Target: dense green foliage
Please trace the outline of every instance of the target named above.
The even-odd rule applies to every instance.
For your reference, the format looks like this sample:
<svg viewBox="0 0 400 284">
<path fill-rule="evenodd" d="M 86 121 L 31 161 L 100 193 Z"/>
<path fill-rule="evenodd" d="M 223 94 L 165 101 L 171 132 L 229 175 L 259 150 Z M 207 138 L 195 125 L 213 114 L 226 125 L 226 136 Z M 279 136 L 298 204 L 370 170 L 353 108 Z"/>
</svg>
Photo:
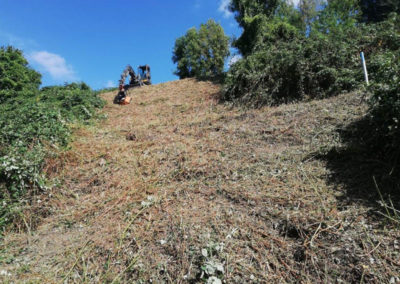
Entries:
<svg viewBox="0 0 400 284">
<path fill-rule="evenodd" d="M 262 42 L 273 43 L 281 37 L 289 41 L 292 39 L 293 33 L 297 33 L 301 30 L 306 30 L 301 20 L 301 14 L 291 6 L 282 0 L 261 1 L 235 0 L 231 2 L 230 9 L 235 13 L 235 17 L 239 24 L 243 29 L 242 35 L 237 39 L 233 41 L 233 46 L 237 48 L 243 56 L 249 55 L 256 49 L 260 49 Z"/>
<path fill-rule="evenodd" d="M 321 98 L 332 95 L 344 90 L 350 90 L 357 86 L 362 79 L 362 74 L 353 70 L 359 63 L 358 55 L 351 52 L 353 46 L 351 41 L 341 44 L 334 43 L 327 38 L 319 40 L 294 39 L 291 43 L 281 41 L 264 51 L 258 51 L 233 65 L 227 76 L 225 94 L 225 100 L 238 100 L 243 103 L 258 107 L 266 104 L 272 105 L 310 98 Z M 328 56 L 322 56 L 314 51 L 317 49 L 326 50 Z"/>
<path fill-rule="evenodd" d="M 22 56 L 22 52 L 13 48 L 9 46 L 10 47 L 4 48 L 5 47 L 0 48 L 0 103 L 2 103 L 8 99 L 17 96 L 17 92 L 24 91 L 28 91 L 37 90 L 41 83 L 41 75 L 32 69 L 28 67 L 28 63 L 26 59 Z"/>
<path fill-rule="evenodd" d="M 380 137 L 385 137 L 390 141 L 380 141 L 382 144 L 390 146 L 395 146 L 400 144 L 399 138 L 400 136 L 400 77 L 399 73 L 400 67 L 400 51 L 395 52 L 389 52 L 379 55 L 375 60 L 379 62 L 380 66 L 376 73 L 376 80 L 371 87 L 373 94 L 370 102 L 372 114 L 375 119 L 374 120 L 378 127 L 376 129 L 381 133 Z"/>
<path fill-rule="evenodd" d="M 223 72 L 224 64 L 226 59 L 229 54 L 229 39 L 224 33 L 222 27 L 213 20 L 209 20 L 206 24 L 201 24 L 199 30 L 192 28 L 188 30 L 186 34 L 176 40 L 172 58 L 173 62 L 177 64 L 177 69 L 175 73 L 177 75 L 181 78 L 195 77 L 200 79 L 209 78 L 214 78 L 220 76 Z"/>
<path fill-rule="evenodd" d="M 87 120 L 94 115 L 95 109 L 103 106 L 103 102 L 85 83 L 74 83 L 63 86 L 46 87 L 40 90 L 39 89 L 41 75 L 27 66 L 27 62 L 20 51 L 11 47 L 0 48 L 0 82 L 1 86 L 0 97 L 0 216 L 0 228 L 14 218 L 23 204 L 28 203 L 33 193 L 45 189 L 45 179 L 41 172 L 45 158 L 61 146 L 67 146 L 70 133 L 69 123 Z"/>
<path fill-rule="evenodd" d="M 360 6 L 362 10 L 363 18 L 362 16 L 363 21 L 368 22 L 379 22 L 385 20 L 391 12 L 395 12 L 400 13 L 400 0 L 360 0 Z"/>
<path fill-rule="evenodd" d="M 362 81 L 363 77 L 360 73 L 358 51 L 363 45 L 364 26 L 355 28 L 357 14 L 353 10 L 354 1 L 349 0 L 345 1 L 333 1 L 323 10 L 315 14 L 315 20 L 311 22 L 308 16 L 303 18 L 301 10 L 297 10 L 283 2 L 281 7 L 277 7 L 277 12 L 272 16 L 261 14 L 247 19 L 243 34 L 236 42 L 244 58 L 232 66 L 227 75 L 224 99 L 238 101 L 255 106 L 267 104 L 271 105 L 309 98 L 321 98 L 356 88 Z M 308 7 L 307 15 L 314 15 Z M 298 18 L 304 22 L 299 24 Z"/>
<path fill-rule="evenodd" d="M 373 75 L 372 84 L 369 89 L 372 95 L 370 99 L 370 111 L 375 128 L 377 132 L 378 143 L 383 146 L 388 148 L 388 150 L 397 149 L 400 144 L 400 16 L 393 13 L 388 20 L 379 24 L 378 32 L 375 38 L 375 43 L 372 47 L 379 47 L 369 64 L 369 68 Z"/>
<path fill-rule="evenodd" d="M 232 1 L 231 10 L 236 13 L 236 18 L 243 29 L 243 33 L 234 43 L 244 57 L 232 66 L 227 74 L 223 99 L 244 103 L 254 106 L 271 105 L 312 98 L 322 98 L 360 87 L 364 82 L 358 52 L 364 50 L 368 58 L 372 58 L 384 49 L 384 43 L 389 39 L 381 39 L 385 33 L 396 33 L 395 24 L 383 26 L 378 24 L 364 24 L 360 22 L 362 12 L 358 5 L 358 0 L 331 0 L 318 11 L 318 0 L 300 0 L 299 10 L 283 1 L 252 1 L 250 5 L 246 0 Z M 394 20 L 389 18 L 386 23 Z M 374 68 L 371 72 L 373 77 Z"/>
<path fill-rule="evenodd" d="M 359 137 L 367 151 L 374 153 L 393 169 L 391 174 L 396 175 L 398 164 L 400 137 L 400 15 L 400 2 L 392 0 L 327 0 L 322 7 L 319 0 L 300 0 L 297 9 L 284 0 L 251 1 L 245 0 L 233 0 L 231 6 L 239 25 L 243 28 L 243 34 L 232 43 L 238 48 L 243 58 L 231 66 L 226 76 L 223 99 L 256 107 L 331 96 L 356 89 L 360 89 L 366 92 L 370 108 L 364 122 L 358 124 L 360 134 L 369 131 L 366 139 Z M 370 86 L 366 88 L 361 62 L 359 55 L 360 51 L 364 51 L 370 78 Z"/>
<path fill-rule="evenodd" d="M 235 18 L 241 27 L 246 28 L 246 22 L 245 24 L 247 18 L 251 18 L 255 16 L 263 14 L 269 16 L 273 15 L 280 4 L 281 0 L 271 0 L 267 1 L 263 0 L 232 0 L 230 4 L 230 9 L 236 13 Z"/>
</svg>

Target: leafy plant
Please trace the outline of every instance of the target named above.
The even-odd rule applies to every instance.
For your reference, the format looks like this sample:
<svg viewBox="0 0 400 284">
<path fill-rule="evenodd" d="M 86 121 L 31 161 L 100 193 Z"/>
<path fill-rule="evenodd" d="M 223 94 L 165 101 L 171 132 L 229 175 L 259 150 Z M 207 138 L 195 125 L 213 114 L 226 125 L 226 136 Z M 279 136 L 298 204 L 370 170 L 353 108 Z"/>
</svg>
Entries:
<svg viewBox="0 0 400 284">
<path fill-rule="evenodd" d="M 209 20 L 206 24 L 201 24 L 199 30 L 192 28 L 188 30 L 186 34 L 176 40 L 173 53 L 173 62 L 177 64 L 177 69 L 175 72 L 181 79 L 191 77 L 195 77 L 200 79 L 209 78 L 215 78 L 220 76 L 223 72 L 224 64 L 226 59 L 229 54 L 229 39 L 224 33 L 222 27 L 213 20 Z"/>
<path fill-rule="evenodd" d="M 46 180 L 42 173 L 43 165 L 46 157 L 52 152 L 51 148 L 63 147 L 69 143 L 70 131 L 69 123 L 86 121 L 94 116 L 97 108 L 103 107 L 104 103 L 90 87 L 84 83 L 73 83 L 62 86 L 50 86 L 39 89 L 41 75 L 28 67 L 28 63 L 23 56 L 22 52 L 12 47 L 2 48 L 0 50 L 0 83 L 1 87 L 0 98 L 0 229 L 17 217 L 22 207 L 29 203 L 32 196 L 37 193 L 46 189 Z"/>
<path fill-rule="evenodd" d="M 283 2 L 272 1 L 270 8 L 274 7 L 274 13 L 242 6 L 247 1 L 234 1 L 232 8 L 237 14 L 238 22 L 243 28 L 243 33 L 234 43 L 242 53 L 243 58 L 231 67 L 227 74 L 222 99 L 257 107 L 264 105 L 273 105 L 308 99 L 323 98 L 359 88 L 363 83 L 363 78 L 358 53 L 363 49 L 369 58 L 388 49 L 396 50 L 400 47 L 398 31 L 399 22 L 392 17 L 378 25 L 372 24 L 366 25 L 359 22 L 361 11 L 358 7 L 357 0 L 348 0 L 344 1 L 334 0 L 330 1 L 319 11 L 314 13 L 312 8 L 314 1 L 302 1 L 302 9 L 297 10 Z M 373 64 L 370 70 L 372 77 L 376 69 Z M 304 24 L 299 24 L 299 18 Z"/>
<path fill-rule="evenodd" d="M 374 58 L 374 64 L 379 64 L 379 68 L 375 73 L 374 81 L 370 88 L 372 95 L 370 101 L 370 110 L 377 132 L 377 136 L 381 138 L 379 142 L 391 149 L 396 149 L 400 142 L 400 85 L 400 50 L 393 52 L 388 52 L 378 55 Z"/>
<path fill-rule="evenodd" d="M 357 88 L 362 81 L 362 75 L 359 71 L 358 43 L 350 40 L 361 36 L 360 32 L 354 29 L 349 31 L 342 41 L 334 41 L 330 36 L 318 33 L 307 37 L 297 36 L 289 41 L 280 39 L 271 44 L 264 44 L 264 48 L 259 48 L 232 66 L 227 75 L 223 99 L 247 104 L 252 106 L 273 105 L 306 99 L 322 98 Z M 324 54 L 320 54 L 319 50 L 324 50 Z"/>
</svg>

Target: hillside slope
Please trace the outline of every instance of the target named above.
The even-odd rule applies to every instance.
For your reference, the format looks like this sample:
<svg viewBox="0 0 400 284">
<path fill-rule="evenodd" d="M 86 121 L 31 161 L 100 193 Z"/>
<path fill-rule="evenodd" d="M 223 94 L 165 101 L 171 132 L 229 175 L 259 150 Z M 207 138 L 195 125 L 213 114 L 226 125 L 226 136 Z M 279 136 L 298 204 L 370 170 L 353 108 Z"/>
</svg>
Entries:
<svg viewBox="0 0 400 284">
<path fill-rule="evenodd" d="M 143 283 L 151 281 L 155 283 L 219 283 L 217 278 L 230 283 L 282 283 L 289 282 L 318 283 L 322 282 L 333 283 L 389 282 L 399 275 L 399 233 L 374 219 L 375 203 L 368 194 L 350 195 L 351 181 L 363 166 L 356 164 L 354 172 L 339 166 L 351 163 L 332 149 L 343 146 L 337 130 L 360 118 L 365 112 L 366 106 L 357 94 L 349 94 L 330 99 L 255 110 L 244 110 L 216 103 L 220 87 L 211 83 L 192 80 L 183 80 L 131 90 L 132 103 L 126 106 L 112 105 L 113 93 L 103 94 L 108 103 L 103 112 L 108 117 L 95 125 L 77 130 L 71 148 L 56 160 L 48 161 L 47 171 L 59 185 L 39 198 L 35 208 L 46 215 L 35 229 L 27 222 L 27 232 L 6 234 L 3 244 L 0 279 L 21 281 L 85 283 Z M 371 192 L 375 191 L 370 181 L 357 184 Z"/>
</svg>

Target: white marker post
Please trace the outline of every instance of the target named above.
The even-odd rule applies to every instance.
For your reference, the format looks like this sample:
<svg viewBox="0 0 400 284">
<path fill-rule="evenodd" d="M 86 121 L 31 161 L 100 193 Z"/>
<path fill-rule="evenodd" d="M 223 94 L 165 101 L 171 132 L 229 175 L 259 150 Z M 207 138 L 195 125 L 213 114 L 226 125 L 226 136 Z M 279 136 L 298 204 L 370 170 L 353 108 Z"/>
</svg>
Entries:
<svg viewBox="0 0 400 284">
<path fill-rule="evenodd" d="M 362 51 L 360 54 L 362 62 L 364 72 L 365 80 L 367 84 L 368 86 L 369 84 L 368 74 L 367 70 L 366 63 L 365 59 L 364 54 Z"/>
</svg>

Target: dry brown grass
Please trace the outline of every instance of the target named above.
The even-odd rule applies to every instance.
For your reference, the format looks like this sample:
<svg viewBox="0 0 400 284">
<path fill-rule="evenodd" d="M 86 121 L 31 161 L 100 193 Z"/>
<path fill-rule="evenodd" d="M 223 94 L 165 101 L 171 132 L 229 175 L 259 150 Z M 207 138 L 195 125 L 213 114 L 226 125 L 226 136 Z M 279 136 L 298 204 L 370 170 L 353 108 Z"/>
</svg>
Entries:
<svg viewBox="0 0 400 284">
<path fill-rule="evenodd" d="M 400 233 L 390 225 L 377 222 L 369 212 L 372 207 L 362 202 L 342 202 L 348 198 L 343 184 L 332 182 L 326 160 L 319 158 L 333 148 L 342 146 L 336 128 L 362 117 L 366 108 L 357 94 L 349 94 L 330 99 L 255 110 L 243 110 L 216 103 L 219 87 L 211 83 L 183 80 L 131 90 L 132 104 L 125 106 L 112 105 L 113 93 L 103 94 L 108 103 L 104 110 L 108 118 L 94 126 L 76 131 L 72 148 L 57 160 L 50 161 L 46 171 L 61 182 L 40 200 L 50 214 L 30 233 L 8 233 L 4 238 L 2 269 L 12 276 L 2 276 L 4 281 L 51 283 L 61 282 L 76 283 L 148 283 L 201 283 L 216 277 L 228 283 L 386 283 L 398 280 L 400 264 Z"/>
</svg>

